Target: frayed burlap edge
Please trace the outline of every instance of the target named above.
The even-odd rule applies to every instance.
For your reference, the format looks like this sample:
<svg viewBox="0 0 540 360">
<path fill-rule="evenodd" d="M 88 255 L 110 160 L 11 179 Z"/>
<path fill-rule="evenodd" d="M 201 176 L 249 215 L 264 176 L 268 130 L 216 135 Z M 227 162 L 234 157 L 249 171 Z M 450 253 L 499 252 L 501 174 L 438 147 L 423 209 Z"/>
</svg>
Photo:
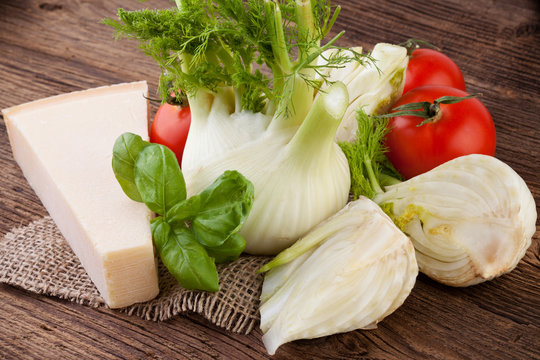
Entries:
<svg viewBox="0 0 540 360">
<path fill-rule="evenodd" d="M 56 297 L 91 307 L 107 306 L 76 256 L 60 233 L 53 220 L 48 216 L 11 231 L 0 240 L 0 282 L 15 286 L 39 294 Z M 135 304 L 119 310 L 128 314 L 137 316 L 147 320 L 164 321 L 183 312 L 190 311 L 201 315 L 212 323 L 229 331 L 247 334 L 255 327 L 259 320 L 258 307 L 262 281 L 262 276 L 256 272 L 269 258 L 244 255 L 234 262 L 217 266 L 220 277 L 220 292 L 212 293 L 183 289 L 160 262 L 158 267 L 160 294 L 153 300 L 143 303 Z"/>
</svg>

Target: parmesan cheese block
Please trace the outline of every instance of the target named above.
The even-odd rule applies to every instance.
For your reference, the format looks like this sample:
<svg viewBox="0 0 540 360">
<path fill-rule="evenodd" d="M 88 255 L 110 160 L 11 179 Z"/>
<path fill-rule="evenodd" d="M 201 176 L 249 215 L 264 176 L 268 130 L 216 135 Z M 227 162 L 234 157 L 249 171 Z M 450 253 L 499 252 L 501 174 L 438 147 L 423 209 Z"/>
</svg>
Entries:
<svg viewBox="0 0 540 360">
<path fill-rule="evenodd" d="M 117 137 L 125 132 L 132 132 L 148 139 L 146 82 L 137 82 L 93 89 L 56 96 L 5 109 L 3 112 L 14 157 L 26 177 L 109 306 L 115 308 L 153 299 L 158 293 L 157 272 L 149 223 L 152 215 L 144 204 L 132 201 L 123 192 L 116 180 L 111 166 L 113 145 Z"/>
</svg>

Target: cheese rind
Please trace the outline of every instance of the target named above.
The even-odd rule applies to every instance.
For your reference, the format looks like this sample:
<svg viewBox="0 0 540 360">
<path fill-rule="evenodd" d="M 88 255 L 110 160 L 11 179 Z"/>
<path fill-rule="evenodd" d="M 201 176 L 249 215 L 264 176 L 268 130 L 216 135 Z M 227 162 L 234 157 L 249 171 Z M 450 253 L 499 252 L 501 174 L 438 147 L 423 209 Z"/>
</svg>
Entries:
<svg viewBox="0 0 540 360">
<path fill-rule="evenodd" d="M 152 214 L 144 204 L 132 201 L 123 192 L 116 180 L 111 166 L 114 141 L 124 132 L 132 132 L 148 139 L 147 111 L 147 85 L 145 81 L 98 88 L 56 96 L 9 108 L 3 112 L 14 157 L 28 181 L 56 223 L 108 305 L 112 308 L 122 307 L 154 298 L 159 292 L 156 264 L 149 224 Z"/>
</svg>

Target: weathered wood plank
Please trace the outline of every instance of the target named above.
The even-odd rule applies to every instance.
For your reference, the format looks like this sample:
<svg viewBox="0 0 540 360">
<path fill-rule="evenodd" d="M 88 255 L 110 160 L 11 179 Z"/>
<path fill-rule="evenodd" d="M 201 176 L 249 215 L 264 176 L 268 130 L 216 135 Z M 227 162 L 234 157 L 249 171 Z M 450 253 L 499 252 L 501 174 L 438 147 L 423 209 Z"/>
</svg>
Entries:
<svg viewBox="0 0 540 360">
<path fill-rule="evenodd" d="M 348 31 L 340 41 L 342 45 L 363 45 L 367 50 L 379 41 L 398 43 L 412 37 L 428 40 L 442 48 L 463 70 L 469 92 L 482 92 L 482 100 L 491 112 L 497 128 L 498 144 L 497 157 L 511 165 L 525 180 L 540 205 L 540 133 L 540 98 L 540 25 L 538 3 L 532 0 L 473 1 L 455 0 L 413 1 L 342 0 L 343 9 L 336 28 Z M 512 273 L 488 283 L 464 289 L 448 288 L 420 275 L 412 293 L 403 306 L 372 331 L 358 331 L 312 340 L 298 341 L 281 347 L 274 359 L 322 358 L 335 359 L 381 358 L 388 359 L 419 358 L 461 359 L 465 358 L 516 359 L 540 358 L 540 280 L 540 240 L 538 230 L 531 246 L 521 263 Z M 100 19 L 114 15 L 116 7 L 131 8 L 169 6 L 169 1 L 154 1 L 143 4 L 135 1 L 89 1 L 61 0 L 51 1 L 0 1 L 0 109 L 55 94 L 115 83 L 146 79 L 153 90 L 157 84 L 157 67 L 129 41 L 114 42 L 111 30 L 99 23 Z M 211 325 L 199 316 L 187 314 L 166 322 L 154 323 L 106 309 L 93 309 L 30 293 L 0 284 L 0 358 L 15 359 L 53 358 L 148 359 L 188 358 L 193 359 L 267 359 L 258 330 L 247 336 L 232 334 Z M 0 237 L 14 227 L 27 224 L 47 214 L 39 200 L 24 179 L 11 154 L 4 122 L 0 118 Z"/>
</svg>

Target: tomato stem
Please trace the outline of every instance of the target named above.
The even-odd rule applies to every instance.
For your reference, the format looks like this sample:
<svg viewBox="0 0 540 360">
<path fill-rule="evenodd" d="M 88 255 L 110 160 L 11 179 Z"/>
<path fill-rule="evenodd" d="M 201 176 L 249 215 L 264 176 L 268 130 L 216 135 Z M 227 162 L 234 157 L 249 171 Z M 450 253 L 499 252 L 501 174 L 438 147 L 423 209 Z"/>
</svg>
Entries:
<svg viewBox="0 0 540 360">
<path fill-rule="evenodd" d="M 179 106 L 183 108 L 189 106 L 189 104 L 187 96 L 185 93 L 179 91 L 177 92 L 171 93 L 166 100 L 167 104 Z"/>
<path fill-rule="evenodd" d="M 434 123 L 441 119 L 442 114 L 440 109 L 440 105 L 435 100 L 434 103 L 430 104 L 427 112 L 429 116 L 428 118 L 427 118 L 417 125 L 417 127 L 419 127 L 429 122 L 430 123 Z"/>
<path fill-rule="evenodd" d="M 153 103 L 159 104 L 157 103 L 161 104 L 162 100 L 158 98 L 152 98 L 144 95 L 143 97 L 147 100 Z"/>
<path fill-rule="evenodd" d="M 440 104 L 454 104 L 475 97 L 481 96 L 481 94 L 472 94 L 464 97 L 446 96 L 438 98 L 431 103 L 427 101 L 411 103 L 405 104 L 392 109 L 394 112 L 387 114 L 378 116 L 378 117 L 387 118 L 401 116 L 416 116 L 425 119 L 417 125 L 418 127 L 428 123 L 430 123 L 438 121 L 442 115 L 440 108 Z"/>
<path fill-rule="evenodd" d="M 422 45 L 428 48 L 434 49 L 435 50 L 440 51 L 440 48 L 424 40 L 411 38 L 403 42 L 398 45 L 404 47 L 407 49 L 407 56 L 411 56 L 414 50 L 418 48 Z"/>
</svg>

